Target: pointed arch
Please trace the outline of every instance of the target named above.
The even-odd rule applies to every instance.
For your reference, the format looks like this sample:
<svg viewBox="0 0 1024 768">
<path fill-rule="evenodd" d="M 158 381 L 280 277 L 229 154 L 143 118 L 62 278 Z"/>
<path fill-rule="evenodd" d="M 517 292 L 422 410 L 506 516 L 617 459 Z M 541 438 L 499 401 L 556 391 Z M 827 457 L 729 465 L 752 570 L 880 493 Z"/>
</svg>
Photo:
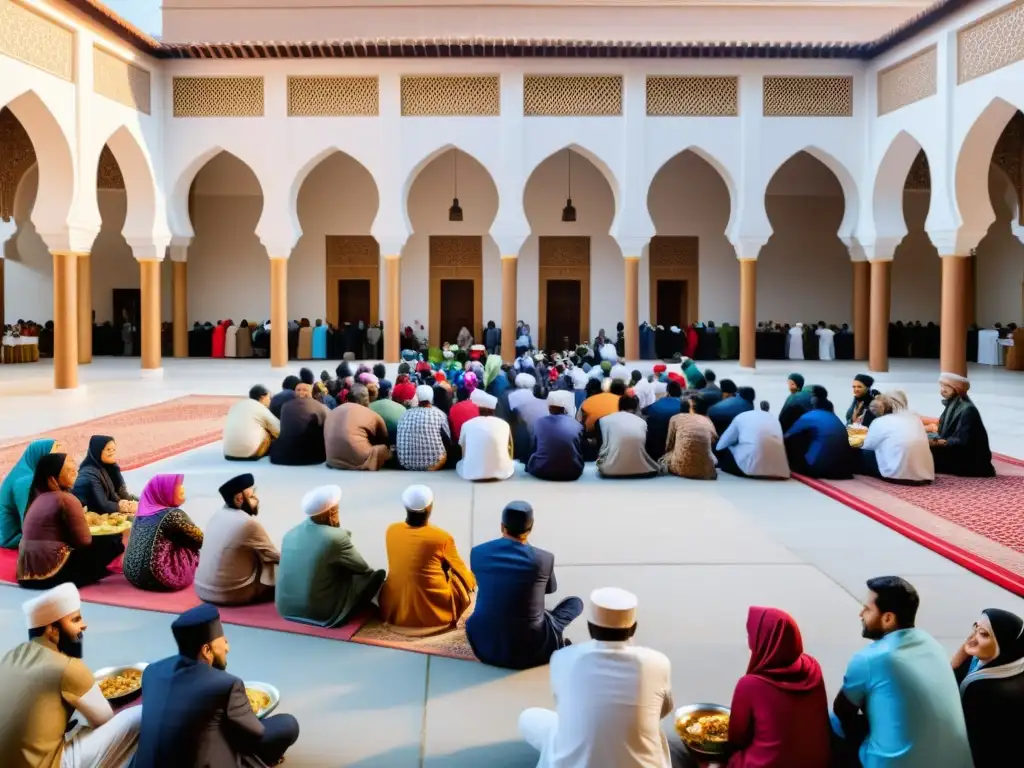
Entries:
<svg viewBox="0 0 1024 768">
<path fill-rule="evenodd" d="M 113 132 L 105 142 L 116 160 L 125 182 L 126 200 L 126 216 L 122 233 L 126 239 L 152 237 L 157 215 L 157 193 L 154 175 L 147 156 L 136 137 L 127 126 L 122 125 Z"/>
<path fill-rule="evenodd" d="M 906 130 L 901 130 L 893 139 L 883 156 L 876 171 L 872 194 L 872 211 L 876 232 L 879 237 L 901 240 L 908 233 L 903 207 L 903 194 L 908 174 L 919 154 L 924 151 L 920 142 Z"/>
<path fill-rule="evenodd" d="M 995 97 L 985 107 L 967 131 L 957 152 L 955 171 L 955 201 L 963 229 L 972 232 L 985 233 L 995 220 L 995 214 L 989 194 L 989 170 L 996 145 L 1003 131 L 1017 110 L 1017 106 L 1000 97 Z"/>
<path fill-rule="evenodd" d="M 735 221 L 738 203 L 735 183 L 727 167 L 711 153 L 703 148 L 696 145 L 688 145 L 668 158 L 661 164 L 650 178 L 647 188 L 647 203 L 649 211 L 651 194 L 655 181 L 661 173 L 665 171 L 669 164 L 688 152 L 699 158 L 712 168 L 716 172 L 726 188 L 729 200 L 729 212 L 724 232 L 729 231 Z"/>
<path fill-rule="evenodd" d="M 402 191 L 402 210 L 407 231 L 411 233 L 416 229 L 413 224 L 409 205 L 412 191 L 416 181 L 422 172 L 436 160 L 451 151 L 455 151 L 464 155 L 484 172 L 493 188 L 496 202 L 495 215 L 500 202 L 496 180 L 494 175 L 488 167 L 474 154 L 455 144 L 449 143 L 437 148 L 426 155 L 413 167 L 407 176 Z M 493 221 L 493 215 L 487 229 Z"/>
<path fill-rule="evenodd" d="M 618 180 L 610 166 L 595 152 L 583 145 L 575 142 L 563 146 L 549 153 L 532 167 L 526 177 L 526 182 L 523 188 L 523 195 L 525 200 L 526 189 L 531 178 L 539 167 L 565 150 L 570 150 L 583 157 L 596 167 L 605 179 L 613 196 L 614 212 L 609 232 L 614 231 L 621 209 L 621 189 Z"/>
<path fill-rule="evenodd" d="M 266 194 L 259 175 L 250 163 L 236 153 L 226 149 L 220 145 L 215 145 L 204 150 L 189 161 L 178 175 L 171 188 L 171 194 L 168 200 L 168 220 L 173 235 L 187 238 L 195 235 L 189 211 L 189 199 L 193 183 L 200 172 L 209 162 L 222 153 L 232 156 L 246 166 L 256 179 L 265 206 Z"/>
<path fill-rule="evenodd" d="M 854 176 L 845 165 L 828 152 L 814 145 L 807 145 L 789 155 L 768 175 L 768 181 L 765 187 L 765 195 L 771 181 L 782 166 L 801 152 L 805 152 L 828 168 L 839 183 L 844 197 L 844 216 L 837 230 L 837 236 L 841 239 L 852 237 L 859 213 L 859 196 L 858 189 Z"/>
<path fill-rule="evenodd" d="M 354 155 L 336 145 L 331 145 L 317 151 L 301 164 L 294 177 L 289 188 L 287 202 L 289 212 L 291 217 L 295 222 L 299 223 L 298 208 L 298 199 L 304 184 L 310 174 L 326 160 L 336 154 L 340 154 L 358 165 L 369 177 L 379 199 L 380 195 L 380 186 L 373 174 L 364 162 Z M 298 230 L 301 232 L 301 225 Z"/>
</svg>

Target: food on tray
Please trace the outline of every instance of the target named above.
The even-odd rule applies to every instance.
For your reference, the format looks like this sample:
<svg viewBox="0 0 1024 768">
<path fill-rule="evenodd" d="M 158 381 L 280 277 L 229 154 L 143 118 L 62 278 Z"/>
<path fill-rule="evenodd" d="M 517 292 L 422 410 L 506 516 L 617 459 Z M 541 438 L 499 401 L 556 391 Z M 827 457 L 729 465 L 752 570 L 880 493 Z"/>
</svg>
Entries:
<svg viewBox="0 0 1024 768">
<path fill-rule="evenodd" d="M 132 522 L 132 516 L 125 513 L 118 513 L 102 514 L 91 512 L 86 512 L 85 517 L 86 521 L 90 528 L 91 535 L 102 535 L 122 533 L 130 529 Z"/>
<path fill-rule="evenodd" d="M 98 684 L 103 695 L 107 699 L 118 698 L 132 693 L 141 687 L 142 671 L 135 669 L 126 669 L 119 673 L 102 679 Z"/>
<path fill-rule="evenodd" d="M 868 430 L 859 426 L 851 426 L 847 426 L 848 438 L 850 446 L 856 448 L 860 448 L 863 444 Z"/>
<path fill-rule="evenodd" d="M 270 695 L 263 691 L 252 688 L 246 688 L 245 690 L 251 707 L 254 713 L 258 715 L 262 711 L 271 705 L 271 699 Z"/>
<path fill-rule="evenodd" d="M 725 714 L 711 714 L 709 715 L 700 715 L 677 723 L 677 728 L 682 739 L 697 745 L 708 743 L 722 743 L 728 740 L 729 716 Z"/>
</svg>

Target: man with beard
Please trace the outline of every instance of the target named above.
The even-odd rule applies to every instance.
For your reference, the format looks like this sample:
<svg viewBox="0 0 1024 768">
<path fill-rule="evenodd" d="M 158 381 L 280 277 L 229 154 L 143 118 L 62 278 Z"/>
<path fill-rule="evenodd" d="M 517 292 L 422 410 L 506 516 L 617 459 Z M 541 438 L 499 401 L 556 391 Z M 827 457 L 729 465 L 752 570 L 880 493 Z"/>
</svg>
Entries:
<svg viewBox="0 0 1024 768">
<path fill-rule="evenodd" d="M 23 604 L 30 639 L 8 652 L 0 663 L 0 751 L 0 764 L 7 768 L 58 768 L 117 767 L 126 765 L 137 745 L 142 713 L 141 707 L 126 709 L 115 716 L 88 667 L 81 661 L 84 634 L 88 626 L 81 613 L 79 591 L 73 584 L 64 583 Z M 77 711 L 90 726 L 67 734 L 71 714 Z"/>
<path fill-rule="evenodd" d="M 274 570 L 280 559 L 280 553 L 261 524 L 256 520 L 259 505 L 253 475 L 246 473 L 233 478 L 219 488 L 226 506 L 215 512 L 206 527 L 194 584 L 196 594 L 202 601 L 223 605 L 241 605 L 273 598 Z"/>
<path fill-rule="evenodd" d="M 896 766 L 904 768 L 971 768 L 972 760 L 957 683 L 943 647 L 927 633 L 914 626 L 920 598 L 914 587 L 901 577 L 889 576 L 867 580 L 868 595 L 860 613 L 863 637 L 875 641 L 855 654 L 847 667 L 842 688 L 833 704 L 832 727 L 837 739 L 837 752 L 846 759 L 839 764 L 869 768 Z"/>
<path fill-rule="evenodd" d="M 202 604 L 180 615 L 170 626 L 178 648 L 178 654 L 148 665 L 143 675 L 142 685 L 145 702 L 138 751 L 134 765 L 140 768 L 177 768 L 181 766 L 273 766 L 282 761 L 285 753 L 297 740 L 300 728 L 294 716 L 285 714 L 259 719 L 250 706 L 242 680 L 226 672 L 229 647 L 217 609 L 209 604 Z"/>
</svg>

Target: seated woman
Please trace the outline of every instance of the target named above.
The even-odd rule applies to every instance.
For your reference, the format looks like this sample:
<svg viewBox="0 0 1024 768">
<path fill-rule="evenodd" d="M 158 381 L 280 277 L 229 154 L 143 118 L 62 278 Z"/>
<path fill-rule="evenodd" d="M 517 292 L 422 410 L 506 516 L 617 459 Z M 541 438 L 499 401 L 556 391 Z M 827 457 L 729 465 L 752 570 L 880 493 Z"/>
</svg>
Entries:
<svg viewBox="0 0 1024 768">
<path fill-rule="evenodd" d="M 28 444 L 19 460 L 3 480 L 0 490 L 0 547 L 12 549 L 16 549 L 21 539 L 23 523 L 30 499 L 30 492 L 34 476 L 39 460 L 48 454 L 62 451 L 58 441 L 50 439 L 39 439 Z"/>
<path fill-rule="evenodd" d="M 792 472 L 814 478 L 837 479 L 848 479 L 852 478 L 849 436 L 844 423 L 834 414 L 831 402 L 819 393 L 813 396 L 811 401 L 812 409 L 800 416 L 784 437 L 788 461 Z"/>
<path fill-rule="evenodd" d="M 92 536 L 81 503 L 70 491 L 77 476 L 77 466 L 73 459 L 62 453 L 49 453 L 39 460 L 31 488 L 31 500 L 26 516 L 17 565 L 17 580 L 22 587 L 32 589 L 48 589 L 68 581 L 79 587 L 94 583 L 107 575 L 109 564 L 124 552 L 122 535 Z"/>
<path fill-rule="evenodd" d="M 874 378 L 866 374 L 858 374 L 854 379 L 852 387 L 853 393 L 853 399 L 846 415 L 846 425 L 857 425 L 868 427 L 875 417 L 871 412 L 869 406 L 876 393 L 871 388 L 874 383 Z"/>
<path fill-rule="evenodd" d="M 944 408 L 937 425 L 937 433 L 930 443 L 936 473 L 973 477 L 991 477 L 996 475 L 991 459 L 988 436 L 978 410 L 967 394 L 971 384 L 967 378 L 953 373 L 941 373 L 939 379 L 941 396 Z"/>
<path fill-rule="evenodd" d="M 1008 765 L 1009 756 L 1016 753 L 1020 739 L 1018 733 L 1024 720 L 1024 620 L 1015 614 L 999 609 L 984 609 L 966 642 L 953 657 L 952 664 L 958 684 L 975 768 L 1002 768 Z"/>
<path fill-rule="evenodd" d="M 130 495 L 116 459 L 116 443 L 112 437 L 97 435 L 90 438 L 88 452 L 79 469 L 73 492 L 87 510 L 101 514 L 120 513 L 133 514 L 138 506 L 137 496 Z"/>
<path fill-rule="evenodd" d="M 918 417 L 908 411 L 906 396 L 902 391 L 891 391 L 876 396 L 869 406 L 874 418 L 860 450 L 855 452 L 859 466 L 856 471 L 861 474 L 906 484 L 926 484 L 935 480 L 935 468 L 924 426 Z"/>
<path fill-rule="evenodd" d="M 203 533 L 180 508 L 186 499 L 182 475 L 161 474 L 153 477 L 144 488 L 123 560 L 123 571 L 128 582 L 139 589 L 154 591 L 177 591 L 189 586 L 193 583 L 199 560 L 199 551 L 203 542 Z"/>
<path fill-rule="evenodd" d="M 669 423 L 665 454 L 659 459 L 663 473 L 671 474 L 690 479 L 709 480 L 717 480 L 717 472 L 712 451 L 718 439 L 718 435 L 712 422 L 706 415 L 706 403 L 700 395 L 689 399 L 688 412 L 678 414 L 672 417 Z"/>
</svg>

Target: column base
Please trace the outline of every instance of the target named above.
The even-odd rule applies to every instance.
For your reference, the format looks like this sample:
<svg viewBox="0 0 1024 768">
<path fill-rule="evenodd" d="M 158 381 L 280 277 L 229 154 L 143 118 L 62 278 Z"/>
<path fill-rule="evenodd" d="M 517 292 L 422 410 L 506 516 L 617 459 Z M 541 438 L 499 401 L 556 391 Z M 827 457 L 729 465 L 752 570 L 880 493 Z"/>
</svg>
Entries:
<svg viewBox="0 0 1024 768">
<path fill-rule="evenodd" d="M 740 365 L 738 368 L 739 371 L 746 373 L 756 373 L 757 370 L 756 367 L 750 366 L 746 366 Z"/>
<path fill-rule="evenodd" d="M 140 369 L 140 374 L 141 378 L 149 379 L 154 378 L 158 379 L 164 377 L 164 370 L 163 366 L 158 368 L 144 368 Z"/>
<path fill-rule="evenodd" d="M 59 389 L 55 387 L 52 392 L 53 395 L 66 399 L 78 398 L 86 394 L 88 389 L 86 384 L 79 383 L 75 388 L 63 388 Z"/>
</svg>

